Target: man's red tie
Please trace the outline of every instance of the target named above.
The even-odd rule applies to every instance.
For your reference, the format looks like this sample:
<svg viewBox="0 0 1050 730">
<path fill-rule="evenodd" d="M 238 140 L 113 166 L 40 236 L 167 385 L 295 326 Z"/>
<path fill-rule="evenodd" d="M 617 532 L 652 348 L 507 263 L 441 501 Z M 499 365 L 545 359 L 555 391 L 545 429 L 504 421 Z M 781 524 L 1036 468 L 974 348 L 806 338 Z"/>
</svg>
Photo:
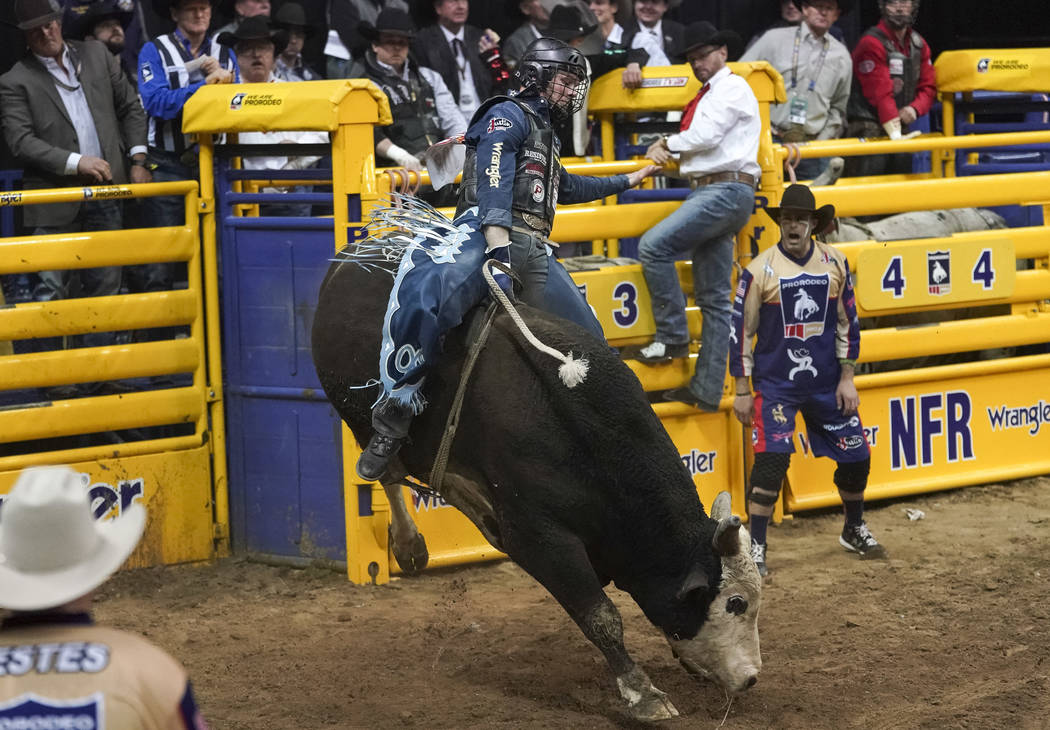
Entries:
<svg viewBox="0 0 1050 730">
<path fill-rule="evenodd" d="M 681 120 L 680 131 L 686 131 L 689 127 L 692 121 L 697 105 L 703 97 L 710 89 L 710 84 L 706 82 L 698 93 L 688 104 L 685 108 Z"/>
</svg>

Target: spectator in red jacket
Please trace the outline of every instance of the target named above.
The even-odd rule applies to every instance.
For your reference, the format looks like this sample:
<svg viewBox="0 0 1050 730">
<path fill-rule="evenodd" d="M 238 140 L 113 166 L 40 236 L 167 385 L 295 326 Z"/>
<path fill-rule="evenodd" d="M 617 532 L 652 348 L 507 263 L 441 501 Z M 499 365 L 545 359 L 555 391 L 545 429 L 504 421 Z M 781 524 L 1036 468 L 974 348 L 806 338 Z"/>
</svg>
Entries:
<svg viewBox="0 0 1050 730">
<path fill-rule="evenodd" d="M 865 33 L 852 54 L 855 79 L 847 112 L 849 119 L 847 136 L 868 138 L 888 136 L 892 139 L 901 139 L 915 120 L 928 113 L 936 96 L 936 80 L 929 45 L 912 27 L 921 0 L 878 0 L 882 17 L 879 23 Z M 911 172 L 911 155 L 906 155 L 854 157 L 847 164 L 847 175 L 870 175 Z"/>
</svg>

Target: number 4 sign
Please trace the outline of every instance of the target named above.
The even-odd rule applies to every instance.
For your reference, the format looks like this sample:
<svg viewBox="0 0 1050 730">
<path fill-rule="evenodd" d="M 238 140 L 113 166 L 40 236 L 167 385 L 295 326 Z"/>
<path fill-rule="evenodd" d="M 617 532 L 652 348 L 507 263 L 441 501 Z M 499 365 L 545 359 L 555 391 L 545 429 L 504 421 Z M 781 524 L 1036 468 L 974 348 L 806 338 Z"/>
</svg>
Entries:
<svg viewBox="0 0 1050 730">
<path fill-rule="evenodd" d="M 949 239 L 933 239 L 862 244 L 857 258 L 857 297 L 861 310 L 869 311 L 926 307 L 933 305 L 1006 299 L 1013 293 L 1016 267 L 1013 242 L 1008 239 L 992 239 L 968 240 L 953 237 Z"/>
</svg>

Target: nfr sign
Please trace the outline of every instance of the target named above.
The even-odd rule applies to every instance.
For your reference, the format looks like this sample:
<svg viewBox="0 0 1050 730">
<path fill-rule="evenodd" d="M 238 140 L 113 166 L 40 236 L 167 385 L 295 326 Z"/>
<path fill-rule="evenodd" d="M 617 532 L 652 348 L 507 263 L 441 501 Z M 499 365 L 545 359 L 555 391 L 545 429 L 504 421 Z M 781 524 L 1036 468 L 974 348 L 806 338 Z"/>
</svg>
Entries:
<svg viewBox="0 0 1050 730">
<path fill-rule="evenodd" d="M 973 438 L 971 423 L 972 405 L 969 394 L 964 391 L 951 391 L 943 393 L 935 393 L 889 399 L 889 417 L 891 460 L 891 470 L 933 465 L 936 451 L 943 450 L 947 463 L 974 459 Z"/>
</svg>

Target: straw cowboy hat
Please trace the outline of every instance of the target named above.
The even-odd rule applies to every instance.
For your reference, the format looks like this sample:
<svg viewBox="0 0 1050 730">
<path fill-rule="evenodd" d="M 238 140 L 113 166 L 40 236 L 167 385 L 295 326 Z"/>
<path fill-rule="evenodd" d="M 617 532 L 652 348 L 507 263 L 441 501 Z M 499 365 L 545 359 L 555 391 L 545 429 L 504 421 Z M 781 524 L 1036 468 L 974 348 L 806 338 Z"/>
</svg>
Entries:
<svg viewBox="0 0 1050 730">
<path fill-rule="evenodd" d="M 14 0 L 14 12 L 18 30 L 27 31 L 47 24 L 52 21 L 61 19 L 63 12 L 61 5 L 57 0 Z"/>
<path fill-rule="evenodd" d="M 786 189 L 779 206 L 765 208 L 768 215 L 779 225 L 781 211 L 785 209 L 808 212 L 817 217 L 817 224 L 813 227 L 814 234 L 824 231 L 833 220 L 835 216 L 835 209 L 833 205 L 829 204 L 816 208 L 815 198 L 809 186 L 798 184 L 792 184 Z"/>
<path fill-rule="evenodd" d="M 66 466 L 31 467 L 23 471 L 4 502 L 0 522 L 0 608 L 19 611 L 35 611 L 60 606 L 87 594 L 107 580 L 123 563 L 137 545 L 145 527 L 146 511 L 140 504 L 133 504 L 123 510 L 118 518 L 104 522 L 94 520 L 87 484 L 78 473 Z"/>
</svg>

